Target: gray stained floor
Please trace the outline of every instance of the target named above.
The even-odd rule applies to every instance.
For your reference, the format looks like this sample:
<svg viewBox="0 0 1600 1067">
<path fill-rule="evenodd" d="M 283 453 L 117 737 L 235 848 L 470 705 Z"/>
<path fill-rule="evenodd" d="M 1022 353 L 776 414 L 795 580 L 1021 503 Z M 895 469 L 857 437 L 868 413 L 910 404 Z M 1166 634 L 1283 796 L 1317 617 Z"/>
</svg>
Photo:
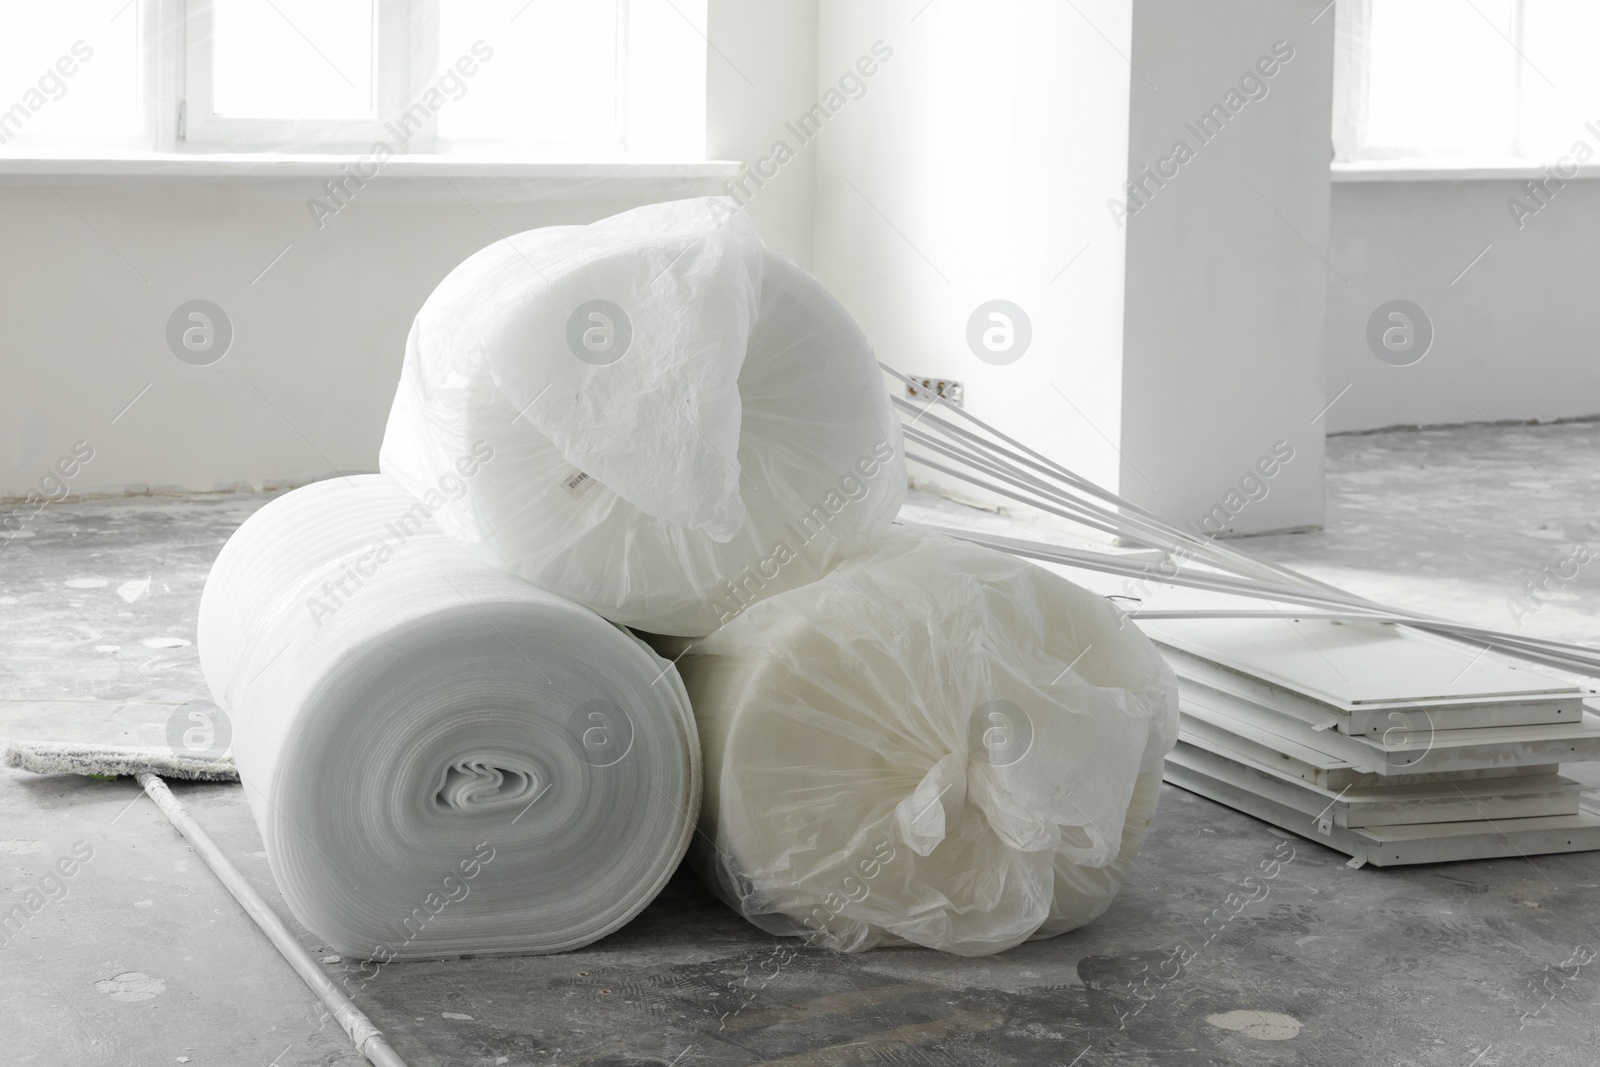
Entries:
<svg viewBox="0 0 1600 1067">
<path fill-rule="evenodd" d="M 634 924 L 584 951 L 558 956 L 392 964 L 364 982 L 350 960 L 326 964 L 412 1064 L 1020 1064 L 1411 1064 L 1450 1067 L 1593 1064 L 1600 976 L 1600 853 L 1386 870 L 1346 868 L 1345 857 L 1169 786 L 1132 882 L 1105 916 L 1084 930 L 980 960 L 907 949 L 844 957 L 769 938 L 716 904 L 684 871 Z M 0 772 L 0 909 L 38 890 L 48 900 L 0 950 L 0 1062 L 7 1064 L 357 1064 L 344 1036 L 134 784 Z M 0 553 L 0 734 L 161 745 L 176 708 L 205 692 L 191 639 L 207 566 L 231 530 L 267 497 L 224 496 L 51 505 Z M 1499 429 L 1487 427 L 1332 439 L 1326 533 L 1250 539 L 1245 547 L 1380 598 L 1504 627 L 1523 582 L 1566 557 L 1600 513 L 1600 425 Z M 178 786 L 179 795 L 262 893 L 284 913 L 238 786 Z M 1593 563 L 1524 624 L 1530 631 L 1600 642 L 1600 562 Z M 93 854 L 58 883 L 45 877 L 73 848 Z"/>
</svg>

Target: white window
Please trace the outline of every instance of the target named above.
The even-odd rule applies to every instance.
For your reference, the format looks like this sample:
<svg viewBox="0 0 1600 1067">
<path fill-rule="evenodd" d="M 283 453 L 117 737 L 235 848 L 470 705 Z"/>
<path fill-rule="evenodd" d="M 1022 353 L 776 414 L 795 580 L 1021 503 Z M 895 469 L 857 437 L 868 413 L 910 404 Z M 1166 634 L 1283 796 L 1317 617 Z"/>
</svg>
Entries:
<svg viewBox="0 0 1600 1067">
<path fill-rule="evenodd" d="M 704 160 L 706 0 L 0 0 L 0 155 L 155 152 L 366 152 L 382 141 L 389 151 L 557 162 Z"/>
<path fill-rule="evenodd" d="M 1340 161 L 1399 159 L 1545 162 L 1568 155 L 1576 141 L 1600 142 L 1585 124 L 1600 123 L 1600 66 L 1591 54 L 1600 37 L 1600 3 L 1595 0 L 1339 0 L 1335 85 L 1335 150 Z"/>
</svg>

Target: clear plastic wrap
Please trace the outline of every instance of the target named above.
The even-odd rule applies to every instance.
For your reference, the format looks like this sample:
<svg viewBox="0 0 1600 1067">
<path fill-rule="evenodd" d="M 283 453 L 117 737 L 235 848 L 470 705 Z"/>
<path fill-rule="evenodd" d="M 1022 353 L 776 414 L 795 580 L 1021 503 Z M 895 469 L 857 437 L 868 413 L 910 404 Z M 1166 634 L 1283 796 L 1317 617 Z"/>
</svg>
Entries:
<svg viewBox="0 0 1600 1067">
<path fill-rule="evenodd" d="M 908 532 L 812 583 L 766 600 L 686 651 L 678 662 L 694 706 L 706 762 L 706 796 L 692 857 L 712 890 L 759 927 L 848 951 L 906 942 L 973 956 L 999 951 L 1032 937 L 1058 934 L 1089 921 L 1110 905 L 1151 822 L 1164 758 L 1177 733 L 1176 680 L 1152 644 L 1108 602 L 1028 562 L 936 536 Z"/>
<path fill-rule="evenodd" d="M 803 270 L 764 248 L 746 216 L 724 197 L 642 207 L 587 226 L 552 227 L 511 236 L 469 257 L 440 284 L 415 319 L 380 458 L 381 469 L 421 496 L 475 440 L 489 443 L 497 457 L 458 500 L 446 502 L 437 519 L 447 533 L 496 565 L 591 608 L 616 622 L 663 634 L 704 635 L 761 597 L 816 579 L 840 558 L 881 539 L 904 497 L 905 475 L 900 433 L 869 343 L 840 304 Z"/>
<path fill-rule="evenodd" d="M 413 498 L 388 478 L 375 475 L 320 482 L 277 499 L 253 515 L 225 545 L 208 578 L 200 610 L 198 652 L 214 698 L 232 719 L 234 757 L 275 878 L 292 913 L 341 954 L 382 961 L 467 953 L 551 952 L 579 947 L 620 927 L 651 901 L 683 857 L 701 796 L 700 762 L 687 699 L 675 670 L 632 635 L 583 608 L 493 568 L 443 536 L 429 517 L 435 506 Z M 469 455 L 431 494 L 440 501 L 460 493 L 493 454 Z"/>
</svg>

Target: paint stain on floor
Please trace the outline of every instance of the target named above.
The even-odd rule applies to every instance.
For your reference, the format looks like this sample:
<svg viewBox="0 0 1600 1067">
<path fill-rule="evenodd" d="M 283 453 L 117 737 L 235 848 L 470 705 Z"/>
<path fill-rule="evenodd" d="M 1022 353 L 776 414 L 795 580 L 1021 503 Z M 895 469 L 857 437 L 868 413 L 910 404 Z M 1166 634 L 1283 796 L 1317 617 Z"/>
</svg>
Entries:
<svg viewBox="0 0 1600 1067">
<path fill-rule="evenodd" d="M 1216 1028 L 1239 1033 L 1243 1036 L 1257 1040 L 1274 1041 L 1290 1040 L 1298 1036 L 1302 1025 L 1300 1021 L 1291 1016 L 1279 1013 L 1250 1010 L 1236 1010 L 1230 1012 L 1208 1015 L 1205 1022 Z"/>
<path fill-rule="evenodd" d="M 140 1001 L 150 999 L 166 992 L 165 981 L 140 972 L 123 972 L 112 977 L 95 983 L 96 990 L 116 1000 L 125 1001 Z"/>
<path fill-rule="evenodd" d="M 192 643 L 188 640 L 181 637 L 156 637 L 143 639 L 141 644 L 151 649 L 168 649 L 184 647 Z"/>
</svg>

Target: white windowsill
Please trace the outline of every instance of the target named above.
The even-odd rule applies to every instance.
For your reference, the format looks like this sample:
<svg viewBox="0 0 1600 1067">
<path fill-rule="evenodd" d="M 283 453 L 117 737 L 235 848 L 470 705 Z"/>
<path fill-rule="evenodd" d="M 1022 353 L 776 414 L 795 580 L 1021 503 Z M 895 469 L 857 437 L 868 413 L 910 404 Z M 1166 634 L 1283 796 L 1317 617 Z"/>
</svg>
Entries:
<svg viewBox="0 0 1600 1067">
<path fill-rule="evenodd" d="M 354 163 L 369 171 L 374 164 L 370 156 L 356 153 L 256 154 L 131 153 L 120 155 L 74 156 L 64 155 L 0 156 L 0 177 L 48 177 L 259 178 L 334 177 Z M 742 165 L 734 161 L 663 163 L 641 162 L 550 162 L 414 154 L 393 156 L 377 167 L 380 177 L 436 178 L 549 179 L 561 182 L 584 181 L 675 181 L 737 177 Z"/>
<path fill-rule="evenodd" d="M 1524 180 L 1544 177 L 1548 166 L 1555 174 L 1553 162 L 1521 160 L 1457 161 L 1424 160 L 1377 160 L 1331 163 L 1330 172 L 1332 182 L 1476 181 L 1499 180 Z M 1576 166 L 1576 174 L 1558 174 L 1562 180 L 1591 179 L 1600 178 L 1600 162 Z M 1569 164 L 1563 169 L 1570 171 L 1573 165 Z"/>
</svg>

